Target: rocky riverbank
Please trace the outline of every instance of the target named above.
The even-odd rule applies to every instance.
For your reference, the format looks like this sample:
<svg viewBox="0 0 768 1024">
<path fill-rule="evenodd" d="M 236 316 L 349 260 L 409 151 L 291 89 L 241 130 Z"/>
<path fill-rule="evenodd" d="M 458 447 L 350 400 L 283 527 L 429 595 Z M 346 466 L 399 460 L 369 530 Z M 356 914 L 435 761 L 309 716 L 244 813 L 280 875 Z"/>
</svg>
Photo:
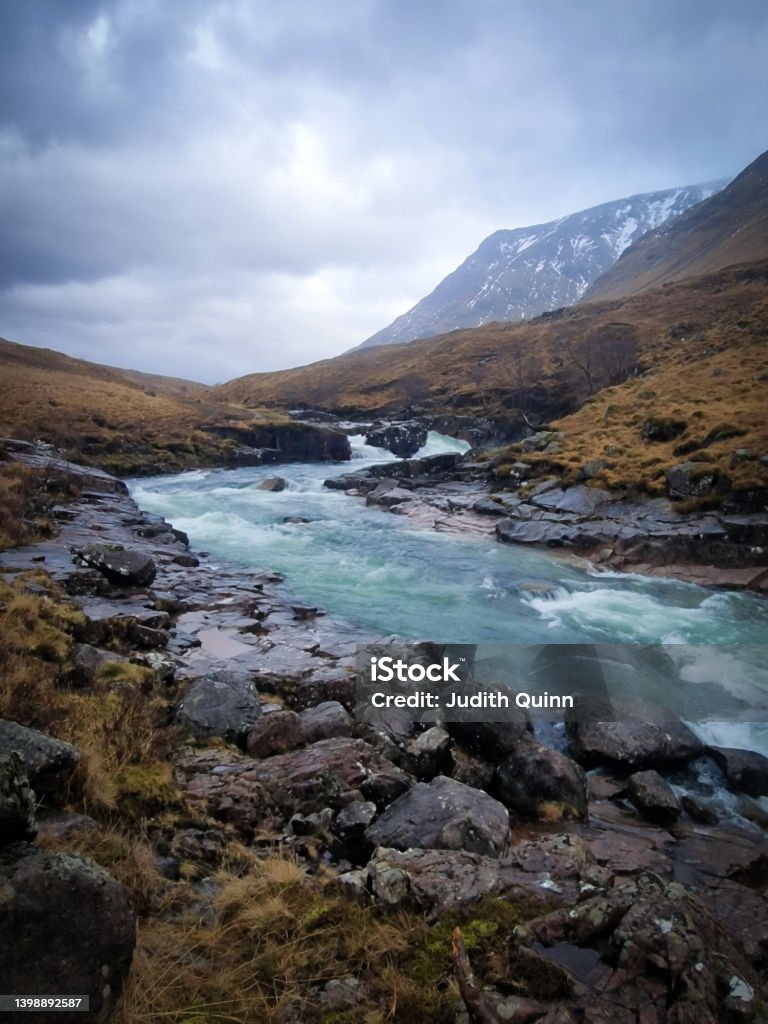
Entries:
<svg viewBox="0 0 768 1024">
<path fill-rule="evenodd" d="M 207 1019 L 199 994 L 175 986 L 177 978 L 226 977 L 224 1019 L 345 1024 L 365 1020 L 458 1022 L 469 1018 L 486 1022 L 757 1021 L 764 1012 L 768 940 L 766 815 L 758 799 L 768 793 L 768 761 L 750 752 L 708 749 L 679 721 L 655 722 L 650 708 L 633 705 L 619 723 L 569 723 L 566 744 L 548 745 L 524 717 L 512 724 L 370 726 L 354 720 L 354 653 L 360 632 L 291 597 L 275 573 L 246 571 L 189 549 L 186 537 L 159 517 L 141 513 L 117 479 L 59 464 L 80 492 L 54 508 L 57 536 L 0 554 L 9 649 L 37 601 L 50 610 L 57 587 L 57 632 L 35 641 L 36 656 L 54 666 L 53 686 L 81 700 L 129 701 L 118 725 L 129 749 L 151 741 L 136 725 L 143 704 L 154 702 L 161 711 L 157 727 L 169 735 L 165 789 L 129 773 L 121 799 L 132 804 L 154 888 L 127 872 L 119 883 L 81 854 L 103 857 L 106 840 L 89 844 L 81 837 L 103 832 L 110 815 L 83 799 L 76 779 L 85 754 L 62 740 L 63 722 L 40 731 L 40 713 L 19 679 L 15 720 L 0 722 L 0 889 L 4 919 L 0 972 L 8 991 L 77 990 L 92 995 L 92 1019 L 103 1019 L 125 984 L 127 993 L 114 1011 L 121 1022 L 140 1018 L 135 1008 L 144 988 L 167 1020 Z M 482 465 L 441 455 L 345 480 L 392 509 L 417 503 L 450 520 L 493 522 L 482 503 L 493 501 Z M 714 799 L 681 798 L 671 784 L 702 765 L 740 800 L 740 825 Z M 462 927 L 473 975 L 449 945 L 452 926 Z M 172 1006 L 148 983 L 160 959 Z M 142 920 L 131 975 L 134 914 Z M 227 972 L 234 946 L 242 946 L 243 963 Z M 379 952 L 359 953 L 351 932 Z M 399 487 L 403 500 L 381 501 Z"/>
<path fill-rule="evenodd" d="M 328 480 L 326 486 L 366 497 L 366 502 L 415 519 L 438 530 L 494 535 L 502 543 L 538 546 L 582 557 L 604 567 L 651 575 L 673 577 L 704 586 L 768 592 L 768 513 L 759 499 L 750 504 L 725 501 L 714 511 L 688 511 L 672 498 L 621 495 L 581 481 L 566 487 L 558 477 L 533 478 L 533 466 L 521 461 L 506 466 L 502 480 L 497 476 L 499 462 L 472 450 L 466 455 L 448 454 L 378 465 Z"/>
</svg>

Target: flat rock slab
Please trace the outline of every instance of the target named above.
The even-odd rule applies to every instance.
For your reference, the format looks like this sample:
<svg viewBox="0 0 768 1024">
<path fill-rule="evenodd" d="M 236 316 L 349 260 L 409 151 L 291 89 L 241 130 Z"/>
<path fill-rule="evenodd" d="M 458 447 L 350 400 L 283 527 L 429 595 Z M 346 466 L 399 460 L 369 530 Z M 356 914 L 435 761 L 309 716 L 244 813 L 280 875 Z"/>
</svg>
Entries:
<svg viewBox="0 0 768 1024">
<path fill-rule="evenodd" d="M 374 844 L 403 850 L 411 848 L 461 850 L 493 856 L 501 856 L 507 847 L 509 830 L 509 816 L 505 807 L 486 793 L 444 776 L 439 776 L 429 783 L 419 783 L 392 804 L 367 831 L 367 838 Z"/>
<path fill-rule="evenodd" d="M 81 551 L 80 556 L 84 562 L 101 572 L 110 582 L 121 585 L 149 586 L 155 578 L 157 569 L 154 559 L 145 552 L 111 545 L 91 544 Z"/>
</svg>

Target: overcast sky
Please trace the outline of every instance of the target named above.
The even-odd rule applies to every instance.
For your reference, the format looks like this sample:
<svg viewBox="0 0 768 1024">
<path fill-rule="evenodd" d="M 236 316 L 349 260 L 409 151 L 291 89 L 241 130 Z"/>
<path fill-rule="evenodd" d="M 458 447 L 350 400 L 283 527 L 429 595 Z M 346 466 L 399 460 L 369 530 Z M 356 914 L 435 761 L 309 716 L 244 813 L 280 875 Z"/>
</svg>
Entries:
<svg viewBox="0 0 768 1024">
<path fill-rule="evenodd" d="M 768 3 L 760 0 L 282 0 L 0 0 L 0 336 L 111 364 L 214 382 L 255 371 L 287 367 L 340 353 L 381 328 L 427 293 L 493 230 L 543 222 L 624 195 L 733 176 L 768 146 Z"/>
</svg>

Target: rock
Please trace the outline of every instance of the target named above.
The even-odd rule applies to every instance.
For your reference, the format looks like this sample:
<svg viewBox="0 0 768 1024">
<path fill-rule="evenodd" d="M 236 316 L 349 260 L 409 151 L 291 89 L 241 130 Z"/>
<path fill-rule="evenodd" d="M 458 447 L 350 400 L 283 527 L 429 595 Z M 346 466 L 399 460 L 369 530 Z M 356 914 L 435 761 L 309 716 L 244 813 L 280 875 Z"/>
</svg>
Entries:
<svg viewBox="0 0 768 1024">
<path fill-rule="evenodd" d="M 149 586 L 155 579 L 157 568 L 153 559 L 144 552 L 125 548 L 121 545 L 113 545 L 91 544 L 78 553 L 82 561 L 101 572 L 111 583 L 122 585 Z"/>
<path fill-rule="evenodd" d="M 304 742 L 304 736 L 300 715 L 285 708 L 262 715 L 248 731 L 245 744 L 247 752 L 251 757 L 258 759 L 270 757 L 276 754 L 282 754 L 302 746 Z"/>
<path fill-rule="evenodd" d="M 282 477 L 276 476 L 266 478 L 257 485 L 256 489 L 259 490 L 271 492 L 280 492 L 284 490 L 286 486 L 286 480 Z"/>
<path fill-rule="evenodd" d="M 183 553 L 174 556 L 172 560 L 174 564 L 180 565 L 181 567 L 190 568 L 196 567 L 200 565 L 199 559 L 191 554 Z"/>
<path fill-rule="evenodd" d="M 297 515 L 283 516 L 282 522 L 283 524 L 302 525 L 307 524 L 311 521 L 308 517 Z"/>
<path fill-rule="evenodd" d="M 681 798 L 681 805 L 684 812 L 697 824 L 712 825 L 717 824 L 719 817 L 716 807 L 711 801 L 703 801 L 690 794 L 684 794 Z"/>
<path fill-rule="evenodd" d="M 128 659 L 117 653 L 83 643 L 74 644 L 70 658 L 71 667 L 66 671 L 66 682 L 70 685 L 76 687 L 84 687 L 92 684 L 105 665 L 119 663 L 126 663 Z"/>
<path fill-rule="evenodd" d="M 704 497 L 713 491 L 717 485 L 724 483 L 720 473 L 708 463 L 701 463 L 687 462 L 671 467 L 667 472 L 667 487 L 670 498 L 677 499 L 686 499 Z"/>
<path fill-rule="evenodd" d="M 357 864 L 365 863 L 370 855 L 372 846 L 365 833 L 377 814 L 377 808 L 374 802 L 356 800 L 340 810 L 331 827 L 331 833 L 335 840 L 335 856 L 346 858 Z"/>
<path fill-rule="evenodd" d="M 244 743 L 249 729 L 258 719 L 261 713 L 258 691 L 247 672 L 229 667 L 222 667 L 193 682 L 177 710 L 177 719 L 189 728 L 195 736 L 202 739 L 215 735 L 235 744 Z"/>
<path fill-rule="evenodd" d="M 696 897 L 676 882 L 665 882 L 651 875 L 642 876 L 570 908 L 559 909 L 527 922 L 518 931 L 519 944 L 514 956 L 523 985 L 521 994 L 553 999 L 558 1012 L 567 1009 L 574 1019 L 606 1024 L 635 1021 L 699 1022 L 703 1024 L 718 1024 L 722 1021 L 759 1021 L 764 989 L 738 942 L 734 942 L 718 921 Z M 534 990 L 546 964 L 565 966 L 557 993 Z"/>
<path fill-rule="evenodd" d="M 575 707 L 566 713 L 566 729 L 573 754 L 580 763 L 588 767 L 605 764 L 632 771 L 640 769 L 686 763 L 701 755 L 705 747 L 692 731 L 670 712 L 660 707 L 637 701 L 612 700 L 610 711 L 590 708 L 588 704 L 577 701 Z M 607 720 L 593 720 L 604 712 Z"/>
<path fill-rule="evenodd" d="M 729 784 L 733 788 L 755 797 L 768 795 L 768 758 L 758 752 L 734 748 L 714 747 L 709 747 L 708 752 L 724 773 Z"/>
<path fill-rule="evenodd" d="M 325 701 L 317 706 L 305 710 L 300 714 L 301 728 L 306 743 L 312 743 L 333 737 L 350 736 L 352 731 L 353 720 L 339 701 Z"/>
<path fill-rule="evenodd" d="M 657 443 L 670 441 L 675 439 L 687 429 L 687 422 L 669 417 L 649 417 L 643 422 L 640 433 L 644 441 Z"/>
<path fill-rule="evenodd" d="M 680 816 L 682 808 L 676 794 L 660 775 L 655 770 L 647 770 L 631 775 L 627 783 L 627 793 L 630 800 L 643 816 L 656 823 L 665 826 L 674 824 Z"/>
<path fill-rule="evenodd" d="M 80 753 L 73 745 L 12 722 L 0 719 L 0 758 L 14 751 L 18 753 L 25 773 L 38 798 L 45 797 L 54 802 L 65 799 L 68 784 L 80 758 Z"/>
<path fill-rule="evenodd" d="M 479 757 L 468 753 L 456 744 L 450 748 L 447 774 L 456 780 L 477 789 L 488 791 L 491 787 L 495 769 L 493 765 Z"/>
<path fill-rule="evenodd" d="M 425 910 L 444 910 L 457 906 L 476 902 L 488 894 L 496 892 L 499 886 L 499 866 L 497 860 L 464 851 L 411 849 L 403 852 L 379 846 L 367 866 L 370 889 L 375 898 L 388 905 L 397 905 L 406 902 Z"/>
<path fill-rule="evenodd" d="M 366 504 L 380 506 L 386 508 L 391 508 L 397 505 L 413 500 L 414 496 L 412 492 L 399 487 L 393 486 L 388 482 L 384 482 L 368 493 L 366 497 Z"/>
<path fill-rule="evenodd" d="M 420 781 L 429 781 L 442 772 L 447 762 L 450 746 L 450 736 L 444 729 L 438 726 L 433 726 L 407 742 L 405 752 L 405 764 L 409 772 L 414 775 Z"/>
<path fill-rule="evenodd" d="M 177 760 L 177 783 L 190 799 L 200 801 L 213 816 L 235 823 L 246 835 L 271 815 L 287 820 L 292 814 L 308 815 L 329 807 L 339 810 L 344 803 L 343 795 L 358 788 L 366 798 L 378 804 L 377 797 L 384 788 L 397 795 L 410 785 L 408 777 L 366 742 L 343 737 L 334 737 L 301 749 L 258 761 L 218 751 L 188 752 Z"/>
<path fill-rule="evenodd" d="M 407 459 L 426 443 L 428 430 L 424 423 L 414 420 L 375 425 L 366 434 L 365 439 L 366 443 L 373 446 L 386 448 L 394 454 Z"/>
<path fill-rule="evenodd" d="M 451 722 L 448 726 L 449 732 L 461 746 L 489 761 L 494 761 L 512 752 L 521 738 L 533 729 L 525 710 L 515 708 L 510 710 L 508 721 Z"/>
<path fill-rule="evenodd" d="M 2 894 L 3 940 L 0 944 L 0 977 L 6 993 L 87 994 L 90 999 L 90 1013 L 59 1011 L 56 1020 L 73 1024 L 85 1020 L 104 1020 L 118 995 L 129 968 L 135 942 L 133 911 L 128 891 L 98 865 L 76 855 L 53 853 L 16 843 L 0 851 L 0 890 Z M 39 1024 L 50 1020 L 50 1013 L 24 1013 L 24 1020 Z"/>
<path fill-rule="evenodd" d="M 0 755 L 0 844 L 23 840 L 32 839 L 36 836 L 35 813 L 35 794 L 31 789 L 20 756 L 14 751 Z"/>
<path fill-rule="evenodd" d="M 497 767 L 494 778 L 493 793 L 508 808 L 524 818 L 551 820 L 566 818 L 584 819 L 587 814 L 587 782 L 583 769 L 564 754 L 543 746 L 531 734 L 526 734 Z"/>
<path fill-rule="evenodd" d="M 506 808 L 487 794 L 440 775 L 430 783 L 419 783 L 389 806 L 380 817 L 366 832 L 367 838 L 374 844 L 403 850 L 409 848 L 463 850 L 496 856 L 503 854 L 508 842 L 509 818 Z"/>
</svg>

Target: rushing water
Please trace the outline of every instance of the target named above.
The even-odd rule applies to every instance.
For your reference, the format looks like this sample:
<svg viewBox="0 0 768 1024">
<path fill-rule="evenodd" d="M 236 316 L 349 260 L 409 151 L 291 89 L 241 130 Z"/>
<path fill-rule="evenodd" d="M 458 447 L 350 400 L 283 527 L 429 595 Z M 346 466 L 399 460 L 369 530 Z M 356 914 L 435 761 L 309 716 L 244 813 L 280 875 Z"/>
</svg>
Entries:
<svg viewBox="0 0 768 1024">
<path fill-rule="evenodd" d="M 364 500 L 322 487 L 324 479 L 379 461 L 392 461 L 391 453 L 365 445 L 360 437 L 353 439 L 355 462 L 337 465 L 311 463 L 188 473 L 130 481 L 132 495 L 142 508 L 161 514 L 189 535 L 192 547 L 246 566 L 270 568 L 283 573 L 291 593 L 378 635 L 394 634 L 451 643 L 646 643 L 739 645 L 738 649 L 762 652 L 768 629 L 768 602 L 748 593 L 709 590 L 682 583 L 577 567 L 542 551 L 499 544 L 492 539 L 436 533 L 404 517 L 366 506 Z M 466 449 L 464 443 L 432 434 L 422 453 Z M 285 490 L 276 493 L 258 489 L 260 481 L 278 472 L 288 481 Z M 739 672 L 756 682 L 754 665 L 735 667 L 732 646 L 726 651 L 734 681 Z M 732 723 L 726 740 L 736 745 L 746 741 L 742 727 Z M 284 522 L 290 516 L 309 519 L 306 523 Z"/>
</svg>

